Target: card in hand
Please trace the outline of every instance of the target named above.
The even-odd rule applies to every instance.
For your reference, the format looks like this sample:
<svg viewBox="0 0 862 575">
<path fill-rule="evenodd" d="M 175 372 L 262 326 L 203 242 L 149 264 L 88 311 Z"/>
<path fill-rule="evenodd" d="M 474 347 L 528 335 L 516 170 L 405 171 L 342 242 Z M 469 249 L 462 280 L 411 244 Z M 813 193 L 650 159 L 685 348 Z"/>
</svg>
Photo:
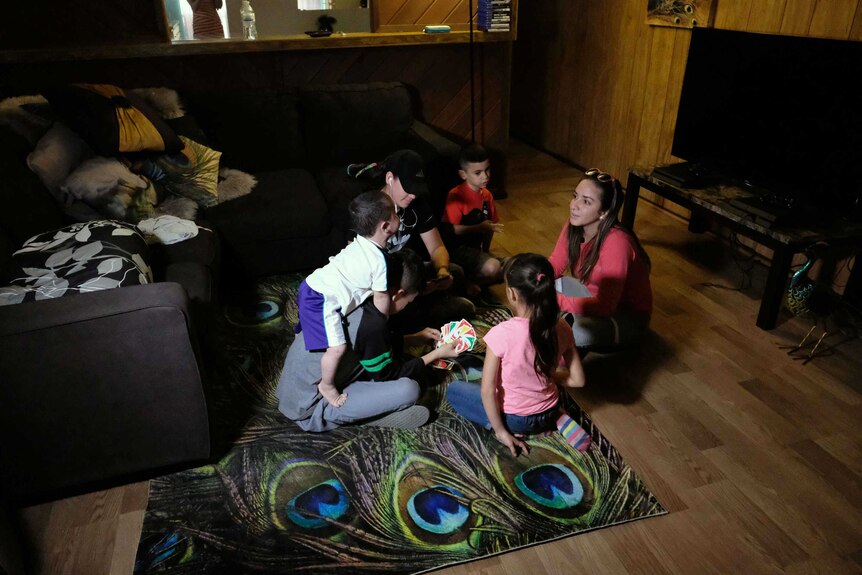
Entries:
<svg viewBox="0 0 862 575">
<path fill-rule="evenodd" d="M 476 333 L 474 328 L 465 318 L 457 322 L 453 321 L 446 324 L 441 327 L 441 341 L 437 342 L 437 347 L 446 343 L 454 342 L 456 351 L 461 352 L 472 350 L 476 342 Z"/>
</svg>

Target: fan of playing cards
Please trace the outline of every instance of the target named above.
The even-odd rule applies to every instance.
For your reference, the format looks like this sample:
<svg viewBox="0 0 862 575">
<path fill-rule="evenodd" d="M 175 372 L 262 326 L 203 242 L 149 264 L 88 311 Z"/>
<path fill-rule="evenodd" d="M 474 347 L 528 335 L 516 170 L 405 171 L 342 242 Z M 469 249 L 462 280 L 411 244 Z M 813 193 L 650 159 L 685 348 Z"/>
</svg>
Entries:
<svg viewBox="0 0 862 575">
<path fill-rule="evenodd" d="M 441 327 L 441 341 L 436 342 L 437 347 L 450 342 L 455 343 L 455 350 L 459 353 L 472 350 L 476 342 L 477 337 L 475 329 L 465 318 L 457 322 L 453 321 Z"/>
<path fill-rule="evenodd" d="M 475 328 L 465 319 L 450 322 L 441 327 L 441 340 L 436 343 L 436 348 L 447 343 L 455 343 L 455 349 L 458 353 L 470 351 L 474 348 L 477 338 Z M 451 369 L 453 362 L 445 359 L 441 359 L 433 364 L 436 368 Z"/>
</svg>

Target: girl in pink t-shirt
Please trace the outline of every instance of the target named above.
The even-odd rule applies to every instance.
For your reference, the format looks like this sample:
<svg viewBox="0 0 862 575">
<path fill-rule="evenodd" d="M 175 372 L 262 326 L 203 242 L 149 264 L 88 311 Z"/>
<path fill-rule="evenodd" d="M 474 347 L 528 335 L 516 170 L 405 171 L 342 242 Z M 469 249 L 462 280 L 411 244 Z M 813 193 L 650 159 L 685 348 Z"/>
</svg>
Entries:
<svg viewBox="0 0 862 575">
<path fill-rule="evenodd" d="M 494 431 L 498 440 L 517 456 L 518 450 L 529 451 L 527 444 L 517 437 L 556 429 L 560 414 L 558 386 L 583 387 L 584 374 L 570 326 L 558 317 L 560 311 L 554 286 L 553 269 L 547 259 L 537 254 L 518 254 L 509 260 L 504 269 L 508 302 L 514 317 L 492 328 L 484 338 L 487 348 L 481 385 L 457 380 L 448 385 L 446 396 L 453 408 L 465 418 Z"/>
</svg>

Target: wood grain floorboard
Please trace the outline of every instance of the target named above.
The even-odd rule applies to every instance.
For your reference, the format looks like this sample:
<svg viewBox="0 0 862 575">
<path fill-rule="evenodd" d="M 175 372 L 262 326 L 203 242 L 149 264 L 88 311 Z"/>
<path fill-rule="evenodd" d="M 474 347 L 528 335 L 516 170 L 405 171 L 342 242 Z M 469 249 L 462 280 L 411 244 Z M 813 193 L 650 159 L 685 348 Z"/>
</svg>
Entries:
<svg viewBox="0 0 862 575">
<path fill-rule="evenodd" d="M 767 333 L 754 326 L 765 273 L 758 265 L 745 277 L 731 247 L 711 234 L 690 234 L 684 220 L 644 201 L 638 207 L 636 230 L 653 260 L 654 313 L 651 336 L 639 352 L 586 357 L 588 386 L 572 394 L 670 512 L 664 516 L 625 524 L 438 571 L 441 575 L 602 574 L 767 574 L 862 573 L 862 346 L 855 336 L 805 366 L 780 347 L 797 344 L 813 322 L 783 313 L 777 328 Z M 33 574 L 93 575 L 131 573 L 147 500 L 146 481 L 27 508 L 21 511 Z M 528 251 L 549 255 L 565 221 L 570 193 L 582 175 L 572 167 L 516 141 L 510 148 L 507 197 L 497 205 L 506 230 L 494 239 L 494 250 L 502 256 Z M 733 288 L 750 279 L 751 287 L 737 291 L 704 284 L 718 284 Z"/>
</svg>

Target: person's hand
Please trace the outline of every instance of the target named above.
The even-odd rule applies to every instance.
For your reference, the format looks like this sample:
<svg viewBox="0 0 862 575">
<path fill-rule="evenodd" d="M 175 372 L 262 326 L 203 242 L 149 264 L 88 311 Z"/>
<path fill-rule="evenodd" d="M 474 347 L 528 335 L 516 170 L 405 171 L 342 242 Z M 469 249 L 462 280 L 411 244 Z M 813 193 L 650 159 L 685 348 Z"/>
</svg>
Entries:
<svg viewBox="0 0 862 575">
<path fill-rule="evenodd" d="M 564 387 L 571 387 L 565 384 L 569 381 L 571 374 L 568 367 L 558 366 L 551 375 L 551 379 L 558 385 L 562 385 Z"/>
<path fill-rule="evenodd" d="M 517 457 L 522 452 L 528 455 L 529 451 L 529 448 L 527 444 L 510 433 L 506 430 L 495 433 L 496 439 L 501 443 L 508 448 L 513 457 Z"/>
<path fill-rule="evenodd" d="M 415 334 L 418 337 L 422 339 L 429 340 L 433 342 L 439 341 L 443 338 L 440 330 L 433 328 L 428 327 Z"/>
<path fill-rule="evenodd" d="M 436 277 L 428 281 L 426 285 L 425 293 L 428 293 L 436 291 L 445 291 L 451 287 L 453 279 L 447 268 L 440 268 L 437 273 Z"/>
<path fill-rule="evenodd" d="M 504 224 L 500 223 L 495 223 L 489 220 L 486 220 L 481 223 L 483 231 L 494 233 L 503 233 L 504 228 Z"/>
<path fill-rule="evenodd" d="M 455 348 L 455 342 L 450 342 L 446 343 L 435 349 L 438 355 L 438 359 L 442 358 L 445 359 L 454 358 L 461 354 Z"/>
</svg>

